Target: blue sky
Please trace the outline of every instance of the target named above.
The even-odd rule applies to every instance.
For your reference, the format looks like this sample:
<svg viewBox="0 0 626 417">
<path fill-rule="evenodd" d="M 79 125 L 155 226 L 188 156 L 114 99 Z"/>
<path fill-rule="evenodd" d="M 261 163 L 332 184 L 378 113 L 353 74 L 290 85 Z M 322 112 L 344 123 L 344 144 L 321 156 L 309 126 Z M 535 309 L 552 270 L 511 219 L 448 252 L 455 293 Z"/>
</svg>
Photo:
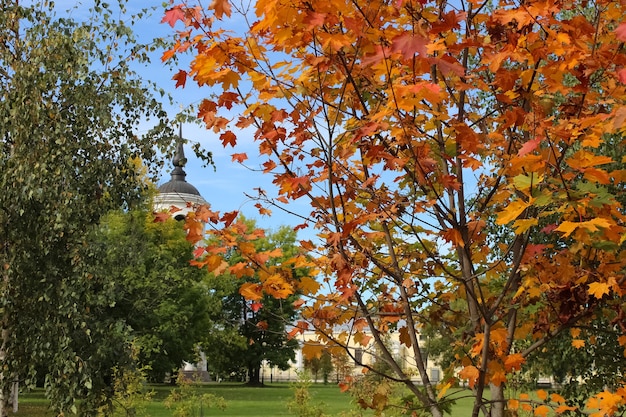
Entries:
<svg viewBox="0 0 626 417">
<path fill-rule="evenodd" d="M 183 136 L 191 142 L 197 142 L 213 153 L 215 167 L 202 167 L 202 162 L 194 156 L 190 143 L 185 146 L 187 181 L 194 185 L 211 205 L 213 209 L 223 212 L 239 210 L 247 217 L 256 219 L 259 227 L 274 229 L 281 225 L 296 225 L 302 222 L 298 219 L 274 209 L 272 217 L 260 216 L 252 201 L 246 195 L 257 195 L 255 188 L 261 187 L 273 195 L 272 178 L 233 162 L 231 157 L 233 153 L 247 152 L 249 159 L 246 163 L 250 168 L 259 168 L 260 162 L 253 159 L 258 152 L 252 138 L 252 130 L 248 139 L 243 138 L 236 149 L 223 147 L 216 134 L 198 124 L 186 123 L 183 127 Z M 180 57 L 178 66 L 174 67 L 166 65 L 160 60 L 163 50 L 152 53 L 152 61 L 150 65 L 137 67 L 140 75 L 148 81 L 155 82 L 172 96 L 174 103 L 170 105 L 165 99 L 164 104 L 172 119 L 181 109 L 196 105 L 212 92 L 206 88 L 199 88 L 190 78 L 185 88 L 176 88 L 172 76 L 181 68 L 185 68 L 192 56 Z M 151 15 L 137 22 L 134 27 L 140 42 L 147 42 L 156 37 L 170 38 L 181 26 L 173 29 L 167 24 L 161 22 L 164 10 L 162 1 L 156 0 L 141 1 L 137 0 L 129 0 L 127 6 L 129 16 L 145 8 L 155 7 L 155 11 Z M 54 5 L 61 16 L 69 9 L 77 7 L 70 12 L 75 19 L 86 18 L 94 0 L 57 0 Z M 169 172 L 162 173 L 159 184 L 170 180 Z M 145 125 L 139 127 L 139 133 L 150 128 L 150 122 L 146 121 Z M 172 168 L 169 160 L 166 165 L 168 171 Z M 311 210 L 303 209 L 297 211 L 307 213 Z"/>
</svg>

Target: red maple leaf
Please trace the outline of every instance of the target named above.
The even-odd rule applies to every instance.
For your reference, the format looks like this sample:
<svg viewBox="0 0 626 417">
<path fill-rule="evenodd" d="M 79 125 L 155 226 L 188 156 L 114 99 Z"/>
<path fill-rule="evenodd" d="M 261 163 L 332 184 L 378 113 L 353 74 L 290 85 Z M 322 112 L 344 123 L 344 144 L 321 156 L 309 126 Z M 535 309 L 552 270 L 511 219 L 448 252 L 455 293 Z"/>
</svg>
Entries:
<svg viewBox="0 0 626 417">
<path fill-rule="evenodd" d="M 248 159 L 247 154 L 245 153 L 236 153 L 231 155 L 232 159 L 231 161 L 234 162 L 242 163 L 246 160 Z"/>
<path fill-rule="evenodd" d="M 523 156 L 535 150 L 538 146 L 540 142 L 540 138 L 535 138 L 524 143 L 524 145 L 520 148 L 518 152 L 518 156 Z"/>
<path fill-rule="evenodd" d="M 179 5 L 165 11 L 164 16 L 160 23 L 168 23 L 173 28 L 178 20 L 184 21 L 185 15 L 180 5 Z"/>
<path fill-rule="evenodd" d="M 237 93 L 231 92 L 223 92 L 219 97 L 218 101 L 218 105 L 221 106 L 225 107 L 230 110 L 233 106 L 233 104 L 234 104 L 238 103 L 238 99 L 239 97 Z"/>
<path fill-rule="evenodd" d="M 617 39 L 623 42 L 626 42 L 626 23 L 621 23 L 617 28 L 615 31 Z"/>
<path fill-rule="evenodd" d="M 321 27 L 324 25 L 326 17 L 326 13 L 322 13 L 310 11 L 309 10 L 302 22 L 307 24 L 307 30 L 309 30 L 317 27 Z"/>
<path fill-rule="evenodd" d="M 626 69 L 621 69 L 617 71 L 619 81 L 623 84 L 626 84 Z"/>
<path fill-rule="evenodd" d="M 392 50 L 395 52 L 400 52 L 406 60 L 407 59 L 411 58 L 416 54 L 423 56 L 427 56 L 427 51 L 426 46 L 428 41 L 426 38 L 409 33 L 405 33 L 395 38 L 392 42 Z"/>
<path fill-rule="evenodd" d="M 230 131 L 226 131 L 220 135 L 220 140 L 221 140 L 224 147 L 228 145 L 232 146 L 233 147 L 236 145 L 237 139 L 236 135 L 232 132 Z"/>
<path fill-rule="evenodd" d="M 226 213 L 222 216 L 221 221 L 223 221 L 225 225 L 225 227 L 228 227 L 236 218 L 238 214 L 238 211 L 232 211 L 227 213 Z"/>
<path fill-rule="evenodd" d="M 154 221 L 155 223 L 164 222 L 168 220 L 171 216 L 169 212 L 160 212 L 154 214 Z"/>
<path fill-rule="evenodd" d="M 176 83 L 175 88 L 182 87 L 184 88 L 186 82 L 187 76 L 187 72 L 184 70 L 179 70 L 178 73 L 173 76 L 172 79 L 176 81 Z"/>
</svg>

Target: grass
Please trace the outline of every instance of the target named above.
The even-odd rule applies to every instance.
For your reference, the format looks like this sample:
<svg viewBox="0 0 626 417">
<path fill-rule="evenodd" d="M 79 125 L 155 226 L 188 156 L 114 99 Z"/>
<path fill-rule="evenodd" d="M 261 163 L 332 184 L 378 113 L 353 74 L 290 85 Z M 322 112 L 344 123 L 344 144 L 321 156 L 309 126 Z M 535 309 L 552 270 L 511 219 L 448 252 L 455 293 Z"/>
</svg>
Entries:
<svg viewBox="0 0 626 417">
<path fill-rule="evenodd" d="M 203 408 L 204 416 L 241 417 L 260 416 L 294 416 L 287 410 L 287 404 L 293 397 L 292 385 L 285 383 L 268 384 L 264 387 L 249 387 L 244 385 L 223 383 L 201 385 L 199 389 L 202 393 L 209 393 L 225 398 L 228 407 L 224 410 Z M 313 384 L 310 389 L 314 401 L 316 405 L 323 403 L 327 415 L 338 416 L 343 412 L 352 410 L 361 412 L 355 415 L 370 417 L 374 415 L 372 411 L 364 411 L 357 408 L 348 394 L 340 392 L 339 388 L 335 385 Z M 52 417 L 56 415 L 48 410 L 48 403 L 40 389 L 32 392 L 21 394 L 19 412 L 9 416 L 24 417 Z M 172 417 L 172 411 L 165 408 L 163 402 L 173 387 L 166 385 L 154 385 L 149 387 L 155 394 L 152 401 L 147 407 L 148 417 Z M 451 416 L 456 417 L 463 417 L 471 415 L 472 401 L 469 397 L 458 400 L 454 406 Z"/>
<path fill-rule="evenodd" d="M 264 387 L 250 387 L 239 384 L 207 384 L 199 387 L 199 391 L 213 394 L 225 398 L 228 407 L 224 410 L 212 409 L 204 409 L 204 416 L 242 417 L 259 416 L 292 416 L 287 409 L 287 403 L 293 398 L 293 391 L 290 384 L 268 384 Z M 324 403 L 324 408 L 329 415 L 335 416 L 344 411 L 348 411 L 355 408 L 349 395 L 341 392 L 337 386 L 317 384 L 312 386 L 310 390 L 316 404 Z M 48 411 L 48 403 L 44 397 L 43 391 L 36 390 L 29 393 L 21 394 L 19 412 L 13 416 L 23 417 L 53 417 L 54 413 Z M 172 387 L 165 385 L 156 385 L 148 387 L 155 392 L 153 400 L 147 407 L 149 417 L 172 417 L 172 411 L 165 408 L 162 401 L 167 397 Z M 371 416 L 373 413 L 364 413 L 363 416 Z"/>
</svg>

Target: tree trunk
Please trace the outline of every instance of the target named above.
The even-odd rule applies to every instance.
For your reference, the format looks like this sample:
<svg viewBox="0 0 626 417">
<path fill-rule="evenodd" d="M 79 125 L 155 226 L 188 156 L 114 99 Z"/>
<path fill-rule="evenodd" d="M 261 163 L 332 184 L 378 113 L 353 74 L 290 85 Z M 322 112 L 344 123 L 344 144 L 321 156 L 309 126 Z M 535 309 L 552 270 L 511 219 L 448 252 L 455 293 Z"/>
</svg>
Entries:
<svg viewBox="0 0 626 417">
<path fill-rule="evenodd" d="M 7 376 L 5 372 L 0 371 L 0 417 L 8 417 L 10 394 L 7 388 L 8 385 L 6 380 Z M 0 348 L 0 363 L 4 362 L 6 358 L 6 344 L 8 340 L 9 335 L 9 331 L 5 325 L 1 332 L 2 342 Z"/>
<path fill-rule="evenodd" d="M 491 400 L 493 402 L 491 408 L 491 417 L 504 417 L 505 408 L 504 391 L 504 384 L 500 384 L 499 386 L 495 386 L 494 384 L 490 384 Z"/>
<path fill-rule="evenodd" d="M 248 373 L 249 379 L 247 384 L 253 386 L 258 386 L 263 385 L 263 381 L 261 381 L 261 368 L 260 364 L 256 365 L 256 364 L 252 365 L 249 365 L 248 369 Z"/>
</svg>

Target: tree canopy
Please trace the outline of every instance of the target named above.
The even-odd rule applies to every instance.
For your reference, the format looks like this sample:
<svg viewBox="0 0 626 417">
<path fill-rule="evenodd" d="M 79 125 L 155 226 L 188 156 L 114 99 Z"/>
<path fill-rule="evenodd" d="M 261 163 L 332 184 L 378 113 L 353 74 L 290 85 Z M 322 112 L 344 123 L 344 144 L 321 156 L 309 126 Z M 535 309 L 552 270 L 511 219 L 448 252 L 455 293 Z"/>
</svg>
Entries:
<svg viewBox="0 0 626 417">
<path fill-rule="evenodd" d="M 94 234 L 92 248 L 100 262 L 98 273 L 106 283 L 107 290 L 113 292 L 111 307 L 99 312 L 104 316 L 128 326 L 129 335 L 138 350 L 138 365 L 146 368 L 151 382 L 162 382 L 167 374 L 175 376 L 184 361 L 195 363 L 200 345 L 207 339 L 209 326 L 219 315 L 220 300 L 213 296 L 208 286 L 208 273 L 191 265 L 193 247 L 185 238 L 185 233 L 181 224 L 173 219 L 163 222 L 154 222 L 152 215 L 145 210 L 134 210 L 126 213 L 118 212 L 109 213 L 103 220 L 101 228 Z"/>
<path fill-rule="evenodd" d="M 472 415 L 501 416 L 521 408 L 540 416 L 582 411 L 574 399 L 539 391 L 532 395 L 504 389 L 535 351 L 554 348 L 550 341 L 569 331 L 572 347 L 582 349 L 599 341 L 578 329 L 602 316 L 624 348 L 625 237 L 623 156 L 612 149 L 623 147 L 626 112 L 626 28 L 624 3 L 615 1 L 349 0 L 311 1 L 259 0 L 236 2 L 216 0 L 206 7 L 190 0 L 169 8 L 163 21 L 178 29 L 174 42 L 162 59 L 190 52 L 194 59 L 175 76 L 176 85 L 207 90 L 198 115 L 225 147 L 233 147 L 233 162 L 245 162 L 249 156 L 236 149 L 253 132 L 263 172 L 272 177 L 277 190 L 260 190 L 258 208 L 265 215 L 295 200 L 309 200 L 310 212 L 301 212 L 302 227 L 314 226 L 321 241 L 302 241 L 300 246 L 317 254 L 313 271 L 331 292 L 280 273 L 298 260 L 269 270 L 258 285 L 243 284 L 240 293 L 253 300 L 262 292 L 281 299 L 297 291 L 317 296 L 302 306 L 299 329 L 315 328 L 322 343 L 346 346 L 353 341 L 368 346 L 371 340 L 392 371 L 387 376 L 403 382 L 430 414 L 441 417 L 444 404 L 455 394 L 447 389 L 460 380 L 468 383 L 475 398 Z M 236 213 L 215 213 L 204 207 L 187 227 L 198 232 L 195 219 L 209 220 L 221 245 L 207 245 L 204 266 L 246 275 L 251 264 L 266 263 L 267 252 L 257 253 L 249 242 L 255 237 L 234 221 Z M 440 383 L 430 382 L 418 342 L 419 331 L 429 323 L 450 340 L 454 354 L 448 378 Z M 584 403 L 592 415 L 612 415 L 626 406 L 626 387 L 619 379 L 589 394 Z M 386 332 L 398 330 L 402 344 L 412 350 L 424 388 L 417 387 L 383 343 Z M 226 246 L 241 253 L 246 263 L 229 267 L 220 260 Z"/>
<path fill-rule="evenodd" d="M 106 284 L 94 271 L 95 260 L 89 248 L 88 235 L 104 214 L 113 209 L 132 207 L 144 197 L 148 189 L 145 168 L 156 168 L 157 149 L 165 149 L 171 138 L 162 107 L 152 96 L 149 87 L 130 69 L 130 61 L 146 59 L 145 49 L 135 43 L 132 30 L 127 24 L 114 18 L 117 14 L 105 3 L 96 0 L 84 21 L 73 20 L 69 15 L 57 16 L 50 1 L 33 2 L 5 1 L 0 16 L 0 206 L 0 263 L 2 274 L 0 294 L 0 319 L 2 323 L 0 390 L 0 416 L 6 416 L 10 389 L 19 381 L 34 383 L 37 367 L 44 363 L 47 371 L 45 386 L 54 408 L 60 412 L 77 411 L 77 399 L 82 398 L 83 415 L 94 414 L 100 405 L 107 403 L 113 367 L 128 365 L 132 360 L 124 326 L 91 313 L 107 307 L 112 301 L 111 292 L 101 291 Z M 136 133 L 140 123 L 151 121 L 156 126 L 140 136 Z M 125 10 L 123 1 L 117 7 Z"/>
</svg>

